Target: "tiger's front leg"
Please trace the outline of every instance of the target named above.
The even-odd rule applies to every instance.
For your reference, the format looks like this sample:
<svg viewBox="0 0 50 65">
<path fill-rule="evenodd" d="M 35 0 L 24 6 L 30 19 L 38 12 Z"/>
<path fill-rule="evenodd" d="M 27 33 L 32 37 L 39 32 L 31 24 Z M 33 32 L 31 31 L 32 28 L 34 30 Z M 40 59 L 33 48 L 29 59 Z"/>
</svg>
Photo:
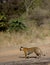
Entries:
<svg viewBox="0 0 50 65">
<path fill-rule="evenodd" d="M 29 54 L 25 52 L 25 58 L 29 58 L 28 55 Z"/>
<path fill-rule="evenodd" d="M 27 58 L 27 54 L 25 50 L 24 52 L 25 58 Z"/>
</svg>

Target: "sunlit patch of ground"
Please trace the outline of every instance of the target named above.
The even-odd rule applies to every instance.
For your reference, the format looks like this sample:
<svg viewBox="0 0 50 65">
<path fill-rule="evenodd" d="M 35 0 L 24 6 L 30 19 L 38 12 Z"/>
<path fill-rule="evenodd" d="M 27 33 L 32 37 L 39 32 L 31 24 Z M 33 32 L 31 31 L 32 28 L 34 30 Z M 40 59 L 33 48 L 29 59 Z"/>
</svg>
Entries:
<svg viewBox="0 0 50 65">
<path fill-rule="evenodd" d="M 29 54 L 29 58 L 25 59 L 24 52 L 19 50 L 20 49 L 14 48 L 10 48 L 12 49 L 4 49 L 0 50 L 0 62 L 5 62 L 12 61 L 16 61 L 29 60 L 27 61 L 32 60 L 38 59 L 37 57 L 36 59 L 36 56 L 33 52 L 30 56 Z M 47 46 L 40 46 L 41 49 L 46 56 L 41 56 L 43 57 L 39 58 L 40 59 L 50 58 L 50 46 L 48 45 L 49 46 L 45 45 Z"/>
</svg>

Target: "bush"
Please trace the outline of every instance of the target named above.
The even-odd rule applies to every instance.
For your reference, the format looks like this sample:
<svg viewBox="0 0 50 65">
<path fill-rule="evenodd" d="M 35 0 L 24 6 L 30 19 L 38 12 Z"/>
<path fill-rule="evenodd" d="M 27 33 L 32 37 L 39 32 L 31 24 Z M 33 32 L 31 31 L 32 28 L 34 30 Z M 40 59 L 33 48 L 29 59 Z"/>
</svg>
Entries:
<svg viewBox="0 0 50 65">
<path fill-rule="evenodd" d="M 9 26 L 8 31 L 16 31 L 25 30 L 26 28 L 25 24 L 22 24 L 24 23 L 17 21 L 19 20 L 12 20 L 9 22 Z"/>
<path fill-rule="evenodd" d="M 7 19 L 5 15 L 0 15 L 0 31 L 6 31 L 7 27 Z"/>
</svg>

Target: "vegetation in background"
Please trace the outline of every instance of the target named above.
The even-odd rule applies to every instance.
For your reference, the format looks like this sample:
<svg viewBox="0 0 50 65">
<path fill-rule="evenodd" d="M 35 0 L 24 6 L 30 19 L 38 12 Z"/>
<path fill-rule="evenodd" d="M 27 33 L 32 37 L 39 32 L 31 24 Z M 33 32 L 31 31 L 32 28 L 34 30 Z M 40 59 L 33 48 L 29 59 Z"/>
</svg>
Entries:
<svg viewBox="0 0 50 65">
<path fill-rule="evenodd" d="M 35 25 L 40 28 L 40 26 L 44 25 L 46 22 L 44 22 L 45 19 L 47 19 L 47 20 L 50 19 L 50 1 L 49 0 L 7 0 L 7 1 L 6 0 L 4 1 L 4 0 L 0 1 L 0 31 L 6 31 L 8 28 L 9 30 L 14 30 L 15 29 L 15 30 L 18 30 L 20 28 L 20 30 L 23 30 L 27 24 L 26 22 L 28 22 L 30 20 L 31 21 L 32 20 L 32 23 L 35 20 L 35 22 L 32 24 Z M 20 19 L 20 18 L 22 19 L 21 22 L 18 20 L 18 23 L 17 20 L 16 21 L 12 21 L 11 22 L 8 20 L 15 19 L 16 18 L 17 19 L 17 18 Z M 23 14 L 27 14 L 23 16 L 23 18 L 22 17 Z M 24 19 L 24 16 L 26 21 L 23 20 Z M 25 24 L 22 23 L 24 22 Z M 30 24 L 29 22 L 28 24 Z M 22 21 L 23 20 L 23 22 Z M 29 20 L 27 21 L 27 20 Z M 49 21 L 48 22 L 49 23 Z M 31 27 L 30 28 L 31 28 Z"/>
<path fill-rule="evenodd" d="M 16 31 L 25 30 L 27 28 L 24 23 L 17 20 L 10 20 L 9 22 L 9 26 L 8 30 L 11 31 Z"/>
<path fill-rule="evenodd" d="M 4 31 L 7 30 L 8 26 L 7 21 L 8 23 L 6 16 L 4 15 L 0 15 L 0 31 Z"/>
</svg>

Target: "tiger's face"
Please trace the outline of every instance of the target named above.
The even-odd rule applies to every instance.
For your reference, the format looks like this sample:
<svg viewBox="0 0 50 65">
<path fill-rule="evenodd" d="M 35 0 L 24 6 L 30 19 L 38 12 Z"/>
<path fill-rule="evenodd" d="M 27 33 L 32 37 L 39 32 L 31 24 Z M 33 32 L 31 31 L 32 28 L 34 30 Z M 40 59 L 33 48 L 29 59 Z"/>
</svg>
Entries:
<svg viewBox="0 0 50 65">
<path fill-rule="evenodd" d="M 20 50 L 21 51 L 23 51 L 23 47 L 21 45 Z"/>
</svg>

